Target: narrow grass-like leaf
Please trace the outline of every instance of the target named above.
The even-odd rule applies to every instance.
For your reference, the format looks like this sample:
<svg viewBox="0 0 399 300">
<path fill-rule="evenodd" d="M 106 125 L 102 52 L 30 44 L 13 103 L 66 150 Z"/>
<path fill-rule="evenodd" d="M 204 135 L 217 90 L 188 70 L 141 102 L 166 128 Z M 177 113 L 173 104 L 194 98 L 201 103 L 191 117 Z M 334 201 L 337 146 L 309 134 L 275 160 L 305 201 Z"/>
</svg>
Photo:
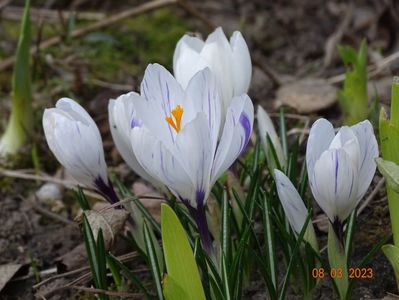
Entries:
<svg viewBox="0 0 399 300">
<path fill-rule="evenodd" d="M 221 268 L 224 294 L 224 299 L 229 300 L 231 300 L 231 294 L 229 280 L 229 275 L 228 271 L 226 267 L 226 258 L 224 254 L 222 252 L 221 259 Z"/>
<path fill-rule="evenodd" d="M 281 300 L 285 299 L 285 296 L 287 291 L 289 279 L 291 275 L 292 269 L 294 265 L 294 263 L 297 258 L 300 248 L 301 243 L 303 242 L 303 238 L 306 231 L 311 218 L 311 215 L 309 214 L 299 235 L 298 236 L 297 241 L 291 255 L 283 281 L 282 286 L 280 290 L 279 298 L 277 299 Z"/>
<path fill-rule="evenodd" d="M 120 269 L 116 263 L 107 255 L 106 258 L 106 263 L 108 268 L 111 272 L 114 282 L 118 291 L 122 291 L 123 289 L 122 277 L 120 273 Z"/>
<path fill-rule="evenodd" d="M 352 252 L 352 245 L 354 233 L 356 225 L 356 221 L 357 211 L 358 210 L 354 209 L 351 214 L 346 224 L 345 237 L 345 251 L 346 255 L 348 258 L 348 264 L 349 262 L 349 258 Z"/>
<path fill-rule="evenodd" d="M 280 109 L 279 118 L 280 122 L 279 126 L 280 130 L 280 137 L 284 154 L 287 159 L 288 157 L 288 147 L 287 134 L 285 118 L 285 114 L 284 107 L 281 107 Z"/>
<path fill-rule="evenodd" d="M 231 255 L 230 251 L 231 245 L 230 224 L 230 219 L 231 212 L 228 199 L 227 196 L 227 192 L 224 192 L 223 196 L 222 211 L 222 223 L 221 238 L 222 254 L 224 258 L 225 267 L 228 271 L 230 264 L 230 259 Z"/>
<path fill-rule="evenodd" d="M 110 253 L 109 253 L 107 257 L 108 261 L 112 262 L 112 264 L 116 266 L 120 269 L 121 273 L 125 275 L 126 278 L 131 280 L 136 287 L 143 293 L 146 299 L 151 299 L 151 296 L 149 292 L 144 286 L 138 277 L 125 265 L 121 262 L 114 256 Z"/>
<path fill-rule="evenodd" d="M 83 211 L 91 209 L 90 208 L 90 206 L 84 193 L 82 188 L 79 186 L 78 185 L 78 190 L 76 193 L 76 197 L 80 206 Z"/>
<path fill-rule="evenodd" d="M 156 289 L 158 299 L 161 300 L 163 299 L 163 295 L 161 279 L 161 275 L 158 263 L 158 260 L 155 248 L 153 244 L 153 240 L 151 236 L 150 231 L 146 222 L 144 222 L 144 238 L 146 246 L 146 250 L 148 263 L 150 267 L 151 271 L 154 281 Z"/>
<path fill-rule="evenodd" d="M 165 261 L 168 274 L 168 280 L 174 284 L 168 286 L 168 294 L 172 298 L 167 299 L 180 300 L 198 300 L 205 299 L 205 296 L 197 266 L 193 254 L 192 250 L 188 241 L 187 236 L 182 225 L 174 212 L 168 205 L 162 204 L 161 209 L 162 227 L 162 239 L 164 250 Z"/>
<path fill-rule="evenodd" d="M 96 244 L 98 258 L 99 274 L 99 281 L 101 285 L 100 288 L 106 290 L 108 289 L 107 280 L 107 276 L 106 257 L 105 248 L 103 235 L 102 230 L 103 229 L 99 229 Z"/>
<path fill-rule="evenodd" d="M 276 260 L 275 256 L 276 252 L 274 240 L 274 234 L 272 226 L 271 217 L 271 211 L 270 202 L 269 202 L 265 192 L 262 191 L 261 193 L 263 201 L 263 208 L 262 212 L 264 232 L 265 237 L 266 253 L 266 260 L 269 272 L 270 272 L 270 277 L 275 291 L 277 288 L 277 279 Z"/>
<path fill-rule="evenodd" d="M 101 229 L 99 232 L 99 236 L 98 237 L 102 243 L 102 246 L 97 246 L 95 241 L 94 236 L 89 223 L 85 215 L 83 213 L 83 231 L 86 249 L 87 254 L 92 275 L 95 286 L 100 289 L 106 289 L 106 277 L 104 281 L 103 275 L 104 277 L 105 262 L 102 258 L 104 243 L 102 237 L 102 232 L 100 236 Z M 99 298 L 102 300 L 107 300 L 108 296 L 99 293 Z M 99 248 L 101 253 L 99 256 Z"/>
</svg>

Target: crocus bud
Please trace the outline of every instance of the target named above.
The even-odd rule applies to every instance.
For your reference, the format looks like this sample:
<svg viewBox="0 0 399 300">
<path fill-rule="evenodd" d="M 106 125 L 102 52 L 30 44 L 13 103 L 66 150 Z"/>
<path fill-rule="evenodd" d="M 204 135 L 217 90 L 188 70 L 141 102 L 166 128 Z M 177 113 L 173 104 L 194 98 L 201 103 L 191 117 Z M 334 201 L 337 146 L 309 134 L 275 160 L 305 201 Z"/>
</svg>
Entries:
<svg viewBox="0 0 399 300">
<path fill-rule="evenodd" d="M 72 100 L 67 98 L 63 98 L 57 101 L 55 108 L 50 108 L 45 110 L 43 116 L 43 126 L 46 139 L 49 147 L 58 160 L 73 177 L 80 184 L 94 189 L 105 196 L 111 203 L 116 203 L 118 200 L 107 174 L 107 167 L 105 162 L 101 136 L 99 131 L 95 123 L 88 113 L 78 104 Z"/>
<path fill-rule="evenodd" d="M 305 223 L 309 213 L 307 208 L 305 206 L 303 200 L 290 180 L 284 173 L 276 169 L 275 168 L 274 173 L 276 184 L 277 192 L 286 216 L 293 230 L 299 235 Z M 318 246 L 313 226 L 310 220 L 309 222 L 304 235 L 304 239 L 309 243 L 316 252 L 318 252 Z"/>
<path fill-rule="evenodd" d="M 334 128 L 331 123 L 324 119 L 319 119 L 313 125 L 310 131 L 306 154 L 306 158 L 309 181 L 312 192 L 315 199 L 332 223 L 342 223 L 350 214 L 365 194 L 373 178 L 376 168 L 375 158 L 378 156 L 378 147 L 371 123 L 367 120 L 350 127 L 343 126 L 335 136 Z"/>
<path fill-rule="evenodd" d="M 284 153 L 282 149 L 281 143 L 271 119 L 265 110 L 259 105 L 257 110 L 257 114 L 258 128 L 261 141 L 267 158 L 269 162 L 273 161 L 272 156 L 270 152 L 269 145 L 267 140 L 267 136 L 269 136 L 275 150 L 278 159 L 281 166 L 285 166 L 285 158 Z"/>
<path fill-rule="evenodd" d="M 205 42 L 200 38 L 184 35 L 178 42 L 174 53 L 173 62 L 174 75 L 183 88 L 187 87 L 190 80 L 198 71 L 208 67 L 216 77 L 220 91 L 224 110 L 226 110 L 234 96 L 239 96 L 247 92 L 250 82 L 252 74 L 252 68 L 250 55 L 248 47 L 241 33 L 235 30 L 229 42 L 223 31 L 219 26 L 214 32 L 209 35 Z"/>
</svg>

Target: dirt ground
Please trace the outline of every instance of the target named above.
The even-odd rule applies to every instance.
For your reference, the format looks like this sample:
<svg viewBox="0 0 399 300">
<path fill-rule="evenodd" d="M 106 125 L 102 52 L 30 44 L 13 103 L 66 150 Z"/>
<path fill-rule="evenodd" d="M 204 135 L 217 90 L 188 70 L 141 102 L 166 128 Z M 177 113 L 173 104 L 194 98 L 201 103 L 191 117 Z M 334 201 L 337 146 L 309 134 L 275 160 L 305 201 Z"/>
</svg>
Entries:
<svg viewBox="0 0 399 300">
<path fill-rule="evenodd" d="M 241 30 L 249 45 L 254 62 L 253 78 L 249 94 L 255 103 L 260 104 L 270 111 L 275 111 L 282 101 L 278 97 L 278 90 L 283 86 L 304 78 L 317 78 L 330 79 L 343 73 L 344 69 L 336 50 L 338 43 L 358 47 L 362 39 L 368 40 L 370 64 L 379 64 L 384 58 L 398 51 L 399 5 L 396 1 L 358 0 L 349 4 L 345 1 L 300 0 L 296 1 L 228 0 L 216 1 L 187 1 L 209 23 L 222 26 L 229 33 L 237 29 Z M 13 179 L 3 174 L 0 179 L 0 265 L 18 264 L 18 272 L 0 292 L 0 299 L 31 299 L 45 295 L 45 299 L 68 299 L 73 296 L 78 297 L 80 292 L 61 288 L 70 282 L 74 277 L 62 277 L 38 288 L 32 288 L 37 282 L 61 271 L 69 271 L 81 266 L 84 260 L 83 241 L 80 231 L 73 221 L 78 210 L 72 192 L 56 186 L 63 200 L 57 199 L 47 202 L 38 198 L 37 192 L 44 183 L 36 180 Z M 134 68 L 127 70 L 115 62 L 109 65 L 118 68 L 113 79 L 102 78 L 101 83 L 107 80 L 119 85 L 91 85 L 83 80 L 82 76 L 93 74 L 101 77 L 99 66 L 90 65 L 90 60 L 83 60 L 79 55 L 74 59 L 75 53 L 87 48 L 80 47 L 63 49 L 59 56 L 49 48 L 40 54 L 43 58 L 47 50 L 57 62 L 64 59 L 63 55 L 72 57 L 73 66 L 38 64 L 35 75 L 41 86 L 51 85 L 51 90 L 35 90 L 38 120 L 43 108 L 51 105 L 70 88 L 68 93 L 86 101 L 86 105 L 101 128 L 108 162 L 115 173 L 125 181 L 132 183 L 136 180 L 122 162 L 113 146 L 108 127 L 106 110 L 108 99 L 122 93 L 126 87 L 137 88 L 142 71 L 147 63 L 154 62 L 162 48 L 154 49 L 153 58 L 141 53 L 135 53 L 128 59 Z M 385 192 L 381 189 L 361 213 L 358 222 L 354 245 L 353 265 L 359 262 L 372 246 L 390 233 L 389 216 Z M 370 280 L 360 280 L 356 283 L 352 299 L 382 299 L 389 293 L 397 293 L 394 275 L 389 263 L 382 253 L 378 252 L 366 266 L 373 267 L 374 277 Z M 40 8 L 44 7 L 56 13 L 59 9 L 68 10 L 72 7 L 81 11 L 92 11 L 110 15 L 139 4 L 139 0 L 122 2 L 87 0 L 81 1 L 32 1 L 33 7 Z M 391 77 L 399 71 L 399 60 L 392 60 L 388 67 L 384 68 L 371 78 L 370 99 L 377 93 L 382 105 L 389 104 Z M 204 21 L 178 7 L 171 7 L 166 10 L 168 15 L 176 16 L 178 25 L 177 34 L 186 30 L 202 32 L 206 35 L 210 30 Z M 10 12 L 9 7 L 21 7 L 23 1 L 16 1 L 3 7 L 0 0 L 0 61 L 12 55 L 15 44 L 10 35 L 1 33 L 2 29 L 9 25 Z M 311 122 L 318 116 L 328 117 L 336 124 L 341 124 L 341 115 L 337 103 L 327 103 L 326 98 L 320 97 L 315 107 L 310 104 L 311 110 L 299 112 Z M 131 30 L 128 22 L 122 21 L 108 29 L 107 34 L 117 39 L 120 34 L 130 33 L 138 48 L 149 41 L 141 38 L 133 38 L 140 28 Z M 37 138 L 45 172 L 54 174 L 58 166 L 46 146 L 40 128 Z M 253 280 L 247 289 L 245 299 L 266 299 L 265 287 L 254 275 Z M 315 299 L 333 299 L 330 280 L 324 280 L 315 294 Z M 10 69 L 0 70 L 0 96 L 8 96 Z M 162 54 L 171 57 L 176 40 L 163 41 L 170 53 Z M 82 256 L 71 262 L 71 257 L 64 257 L 73 250 Z M 162 20 L 154 28 L 160 32 L 170 30 L 162 24 Z M 46 71 L 59 77 L 58 81 L 45 77 Z M 0 112 L 2 119 L 9 107 L 3 103 Z M 317 234 L 326 240 L 326 233 L 318 226 Z M 289 119 L 289 127 L 295 127 L 298 122 L 294 119 Z M 301 299 L 291 291 L 288 299 Z M 63 88 L 63 74 L 67 77 L 68 86 Z M 377 185 L 380 179 L 376 177 L 370 191 Z M 289 113 L 298 113 L 294 104 Z M 333 87 L 340 86 L 340 81 L 335 81 Z M 114 58 L 123 61 L 124 56 Z M 170 65 L 170 59 L 164 62 Z"/>
</svg>

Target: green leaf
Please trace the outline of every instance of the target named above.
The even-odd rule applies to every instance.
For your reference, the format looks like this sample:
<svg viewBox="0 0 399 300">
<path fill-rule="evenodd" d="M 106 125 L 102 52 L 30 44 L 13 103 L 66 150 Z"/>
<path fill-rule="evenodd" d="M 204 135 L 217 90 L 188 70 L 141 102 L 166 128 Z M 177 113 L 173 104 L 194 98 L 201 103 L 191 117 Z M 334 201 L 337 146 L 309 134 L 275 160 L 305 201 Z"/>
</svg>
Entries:
<svg viewBox="0 0 399 300">
<path fill-rule="evenodd" d="M 361 44 L 358 54 L 353 48 L 340 46 L 338 49 L 341 57 L 345 65 L 351 66 L 346 70 L 344 85 L 342 90 L 338 91 L 338 96 L 343 111 L 345 115 L 345 123 L 351 125 L 359 122 L 365 119 L 367 119 L 369 111 L 368 104 L 367 77 L 367 44 L 364 40 Z"/>
<path fill-rule="evenodd" d="M 79 185 L 78 190 L 76 193 L 76 197 L 82 210 L 84 211 L 86 210 L 90 210 L 90 206 L 84 193 L 82 188 Z"/>
<path fill-rule="evenodd" d="M 393 245 L 389 244 L 387 245 L 385 245 L 381 248 L 385 255 L 387 257 L 391 264 L 394 270 L 397 284 L 398 287 L 399 285 L 399 248 Z"/>
<path fill-rule="evenodd" d="M 395 76 L 393 79 L 391 93 L 391 124 L 397 127 L 399 126 L 399 77 Z"/>
<path fill-rule="evenodd" d="M 266 259 L 269 272 L 269 276 L 273 285 L 273 289 L 277 290 L 277 281 L 276 256 L 275 258 L 276 253 L 274 233 L 272 226 L 271 215 L 271 211 L 270 198 L 269 200 L 265 192 L 262 193 L 263 205 L 263 222 L 265 239 L 266 251 Z"/>
<path fill-rule="evenodd" d="M 163 294 L 162 290 L 161 277 L 160 269 L 158 264 L 158 260 L 156 250 L 154 246 L 152 236 L 151 238 L 150 230 L 146 222 L 144 222 L 144 229 L 143 227 L 144 234 L 144 238 L 146 247 L 146 251 L 147 257 L 155 283 L 158 299 L 161 300 L 163 299 Z"/>
<path fill-rule="evenodd" d="M 140 291 L 144 293 L 145 297 L 145 299 L 151 299 L 150 294 L 148 291 L 141 282 L 139 278 L 125 265 L 121 262 L 114 256 L 110 253 L 111 254 L 108 254 L 107 258 L 109 262 L 112 262 L 112 264 L 120 269 L 121 273 L 125 275 L 128 279 L 130 279 L 133 283 Z"/>
<path fill-rule="evenodd" d="M 379 170 L 381 173 L 385 178 L 390 188 L 392 188 L 395 192 L 399 192 L 399 165 L 393 162 L 379 158 L 375 158 Z"/>
<path fill-rule="evenodd" d="M 29 62 L 30 58 L 31 31 L 30 18 L 30 0 L 26 0 L 19 39 L 16 54 L 16 60 L 12 77 L 12 89 L 11 93 L 12 99 L 12 106 L 10 119 L 3 137 L 0 141 L 0 155 L 15 154 L 20 148 L 26 144 L 27 134 L 28 133 L 32 132 L 33 113 L 32 104 L 31 82 L 31 78 Z"/>
<path fill-rule="evenodd" d="M 187 236 L 182 225 L 174 212 L 168 205 L 162 203 L 161 210 L 161 220 L 162 239 L 164 250 L 165 261 L 168 274 L 166 278 L 166 285 L 164 284 L 166 298 L 176 300 L 197 300 L 206 299 L 200 278 L 199 272 L 194 258 L 192 250 L 188 241 Z"/>
<path fill-rule="evenodd" d="M 334 230 L 330 222 L 329 224 L 328 239 L 328 256 L 329 260 L 330 268 L 334 268 L 338 270 L 342 270 L 342 278 L 333 278 L 337 288 L 340 298 L 341 299 L 345 299 L 347 294 L 349 282 L 348 279 L 348 271 L 347 258 L 344 247 L 338 239 Z"/>
<path fill-rule="evenodd" d="M 379 129 L 380 147 L 383 160 L 391 161 L 394 163 L 399 164 L 399 126 L 397 126 L 395 122 L 399 122 L 399 117 L 392 115 L 390 121 L 387 117 L 384 108 L 381 108 L 380 115 L 379 125 Z M 392 189 L 389 184 L 387 187 L 387 192 L 389 208 L 391 220 L 391 224 L 394 240 L 394 244 L 398 246 L 399 240 L 399 194 Z M 395 98 L 392 98 L 391 103 L 391 113 L 395 108 L 395 106 L 399 105 L 399 99 L 397 99 L 396 92 L 392 92 Z M 394 82 L 392 89 L 398 88 L 398 84 Z"/>
<path fill-rule="evenodd" d="M 288 158 L 288 149 L 287 132 L 286 128 L 285 117 L 284 109 L 282 106 L 280 109 L 280 115 L 279 113 L 280 121 L 279 127 L 280 129 L 280 137 L 284 154 L 285 158 Z"/>
<path fill-rule="evenodd" d="M 93 278 L 94 283 L 97 288 L 107 290 L 106 275 L 106 264 L 104 244 L 101 228 L 98 234 L 97 245 L 94 238 L 93 233 L 91 229 L 88 221 L 85 214 L 83 214 L 83 231 L 86 249 L 87 254 L 91 271 Z M 106 300 L 109 299 L 107 295 L 99 294 L 99 298 L 102 300 Z"/>
</svg>

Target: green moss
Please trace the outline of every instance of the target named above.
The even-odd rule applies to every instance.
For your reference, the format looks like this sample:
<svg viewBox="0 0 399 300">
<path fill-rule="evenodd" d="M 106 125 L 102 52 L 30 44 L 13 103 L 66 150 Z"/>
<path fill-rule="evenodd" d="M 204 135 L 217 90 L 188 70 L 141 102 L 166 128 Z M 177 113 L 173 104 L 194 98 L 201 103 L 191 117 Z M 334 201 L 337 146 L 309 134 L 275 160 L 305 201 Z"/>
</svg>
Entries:
<svg viewBox="0 0 399 300">
<path fill-rule="evenodd" d="M 166 9 L 162 9 L 150 14 L 140 16 L 136 18 L 129 19 L 102 32 L 96 32 L 89 34 L 83 39 L 83 43 L 79 45 L 85 59 L 89 62 L 91 75 L 96 78 L 113 81 L 123 81 L 127 76 L 141 76 L 147 64 L 155 62 L 165 65 L 170 68 L 172 63 L 173 52 L 177 41 L 188 29 L 184 21 L 170 10 Z"/>
</svg>

